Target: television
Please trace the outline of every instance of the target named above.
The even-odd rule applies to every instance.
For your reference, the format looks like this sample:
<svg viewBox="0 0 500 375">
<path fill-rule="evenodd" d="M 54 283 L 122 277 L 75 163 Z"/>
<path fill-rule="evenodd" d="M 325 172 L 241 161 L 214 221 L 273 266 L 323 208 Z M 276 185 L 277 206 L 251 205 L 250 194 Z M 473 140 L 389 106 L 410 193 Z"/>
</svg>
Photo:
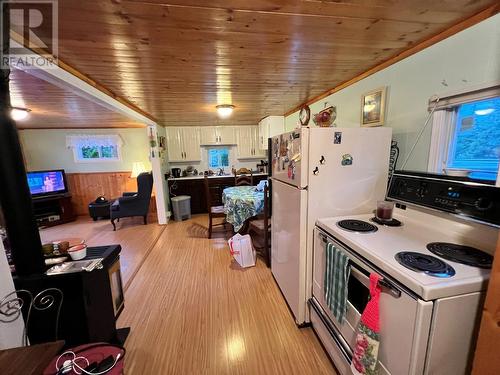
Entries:
<svg viewBox="0 0 500 375">
<path fill-rule="evenodd" d="M 27 178 L 29 187 L 32 197 L 40 197 L 54 195 L 61 195 L 68 192 L 66 178 L 64 170 L 48 170 L 44 171 L 33 171 L 27 172 Z"/>
</svg>

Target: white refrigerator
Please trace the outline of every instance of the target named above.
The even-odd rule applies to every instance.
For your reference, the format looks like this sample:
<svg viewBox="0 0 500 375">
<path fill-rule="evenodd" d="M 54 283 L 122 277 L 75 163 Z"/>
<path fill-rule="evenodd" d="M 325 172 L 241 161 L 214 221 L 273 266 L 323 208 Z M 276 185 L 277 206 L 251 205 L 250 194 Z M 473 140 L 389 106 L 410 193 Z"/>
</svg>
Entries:
<svg viewBox="0 0 500 375">
<path fill-rule="evenodd" d="M 271 147 L 272 191 L 271 268 L 273 275 L 283 294 L 298 325 L 309 323 L 309 316 L 306 302 L 312 294 L 312 273 L 313 229 L 318 218 L 371 212 L 376 206 L 376 201 L 384 199 L 388 182 L 388 173 L 392 131 L 389 127 L 367 128 L 303 128 L 272 137 Z"/>
</svg>

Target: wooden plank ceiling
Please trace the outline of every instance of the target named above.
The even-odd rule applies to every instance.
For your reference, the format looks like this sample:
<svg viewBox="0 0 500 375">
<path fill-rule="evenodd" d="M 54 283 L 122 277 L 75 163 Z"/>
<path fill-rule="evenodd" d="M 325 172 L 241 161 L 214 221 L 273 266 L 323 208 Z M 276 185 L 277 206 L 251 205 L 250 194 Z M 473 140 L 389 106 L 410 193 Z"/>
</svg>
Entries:
<svg viewBox="0 0 500 375">
<path fill-rule="evenodd" d="M 211 125 L 223 123 L 238 125 L 253 125 L 266 115 L 280 115 L 299 104 L 357 75 L 399 53 L 496 3 L 491 0 L 348 0 L 341 1 L 297 0 L 170 0 L 166 1 L 152 0 L 65 0 L 59 2 L 59 58 L 145 111 L 164 125 Z M 235 104 L 236 110 L 230 119 L 222 121 L 216 118 L 215 104 Z"/>
<path fill-rule="evenodd" d="M 61 88 L 21 70 L 13 69 L 10 78 L 11 104 L 15 107 L 28 108 L 32 111 L 26 120 L 17 121 L 17 128 L 22 129 L 79 128 L 113 128 L 136 127 L 145 127 L 145 125 L 131 120 L 124 116 L 80 96 L 68 89 Z"/>
</svg>

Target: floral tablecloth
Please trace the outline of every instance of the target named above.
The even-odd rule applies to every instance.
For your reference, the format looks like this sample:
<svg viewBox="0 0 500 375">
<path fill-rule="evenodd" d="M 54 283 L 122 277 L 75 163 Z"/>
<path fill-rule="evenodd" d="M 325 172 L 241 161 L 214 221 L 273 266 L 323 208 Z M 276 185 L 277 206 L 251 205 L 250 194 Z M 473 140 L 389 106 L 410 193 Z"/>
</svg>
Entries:
<svg viewBox="0 0 500 375">
<path fill-rule="evenodd" d="M 222 200 L 224 204 L 224 210 L 226 214 L 226 220 L 233 225 L 235 231 L 238 232 L 242 227 L 246 220 L 262 212 L 264 203 L 264 193 L 261 191 L 256 191 L 256 186 L 236 186 L 234 187 L 229 187 L 223 190 Z"/>
</svg>

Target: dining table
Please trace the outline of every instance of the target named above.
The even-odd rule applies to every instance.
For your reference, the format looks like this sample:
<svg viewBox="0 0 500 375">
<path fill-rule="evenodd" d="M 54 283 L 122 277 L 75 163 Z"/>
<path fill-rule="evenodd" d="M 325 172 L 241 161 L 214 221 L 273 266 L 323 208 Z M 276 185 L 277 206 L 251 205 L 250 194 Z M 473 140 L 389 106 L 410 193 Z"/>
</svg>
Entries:
<svg viewBox="0 0 500 375">
<path fill-rule="evenodd" d="M 223 190 L 222 199 L 227 222 L 233 225 L 235 232 L 239 232 L 243 227 L 247 220 L 263 212 L 264 202 L 264 191 L 258 191 L 256 186 L 235 186 L 226 188 Z"/>
</svg>

